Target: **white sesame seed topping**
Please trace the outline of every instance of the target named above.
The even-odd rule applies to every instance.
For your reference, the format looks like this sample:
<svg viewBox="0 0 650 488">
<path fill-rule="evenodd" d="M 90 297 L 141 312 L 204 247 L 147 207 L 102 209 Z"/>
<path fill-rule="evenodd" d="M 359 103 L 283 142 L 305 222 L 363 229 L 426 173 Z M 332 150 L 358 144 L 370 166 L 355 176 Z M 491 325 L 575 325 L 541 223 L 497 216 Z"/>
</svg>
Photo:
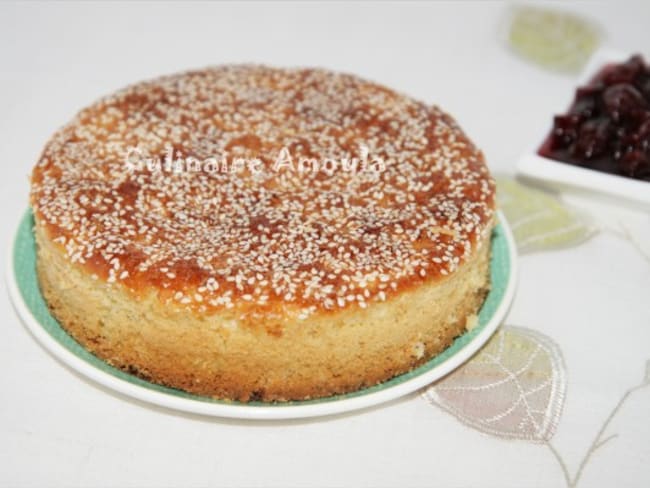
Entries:
<svg viewBox="0 0 650 488">
<path fill-rule="evenodd" d="M 288 70 L 242 65 L 217 67 L 136 84 L 89 106 L 51 139 L 33 173 L 31 200 L 37 220 L 49 226 L 71 263 L 97 265 L 93 270 L 108 283 L 123 282 L 129 287 L 159 286 L 178 303 L 195 307 L 233 308 L 238 305 L 271 307 L 275 301 L 293 302 L 305 317 L 317 309 L 346 308 L 389 299 L 404 284 L 454 273 L 486 236 L 494 215 L 494 186 L 481 155 L 451 118 L 440 110 L 353 76 L 318 70 Z M 145 158 L 161 158 L 171 149 L 174 158 L 262 158 L 263 165 L 260 173 L 133 171 L 125 164 L 125 154 L 136 147 Z M 284 146 L 290 148 L 293 157 L 340 160 L 355 158 L 360 145 L 386 162 L 384 171 L 307 173 L 273 171 L 270 164 Z"/>
</svg>

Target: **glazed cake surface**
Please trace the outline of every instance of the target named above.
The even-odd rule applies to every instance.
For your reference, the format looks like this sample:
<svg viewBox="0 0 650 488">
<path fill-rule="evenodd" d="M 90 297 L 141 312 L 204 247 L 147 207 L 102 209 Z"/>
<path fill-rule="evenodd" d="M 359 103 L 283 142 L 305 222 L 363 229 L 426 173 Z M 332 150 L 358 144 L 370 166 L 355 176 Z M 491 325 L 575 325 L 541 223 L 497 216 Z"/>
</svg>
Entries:
<svg viewBox="0 0 650 488">
<path fill-rule="evenodd" d="M 446 348 L 476 315 L 489 286 L 489 236 L 494 223 L 494 186 L 483 157 L 450 116 L 438 109 L 354 76 L 315 69 L 283 69 L 237 64 L 184 73 L 133 85 L 86 108 L 51 138 L 32 174 L 31 204 L 34 210 L 40 285 L 54 315 L 76 340 L 106 361 L 158 383 L 201 394 L 237 400 L 284 400 L 310 398 L 351 391 L 383 381 L 415 367 Z"/>
</svg>

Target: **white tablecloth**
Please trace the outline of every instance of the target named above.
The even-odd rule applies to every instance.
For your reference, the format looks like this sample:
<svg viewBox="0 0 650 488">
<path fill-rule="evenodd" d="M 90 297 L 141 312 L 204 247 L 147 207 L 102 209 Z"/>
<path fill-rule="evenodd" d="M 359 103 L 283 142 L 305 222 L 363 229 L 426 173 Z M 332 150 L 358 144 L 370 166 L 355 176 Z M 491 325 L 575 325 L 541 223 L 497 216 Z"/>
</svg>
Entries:
<svg viewBox="0 0 650 488">
<path fill-rule="evenodd" d="M 0 298 L 0 486 L 323 486 L 560 487 L 576 481 L 579 487 L 650 487 L 650 387 L 624 393 L 643 382 L 650 351 L 650 276 L 648 215 L 588 202 L 572 202 L 585 208 L 602 230 L 586 243 L 563 250 L 526 254 L 520 258 L 520 285 L 507 324 L 532 329 L 552 339 L 563 356 L 567 375 L 566 401 L 552 443 L 508 440 L 477 431 L 415 394 L 368 411 L 308 421 L 254 422 L 222 420 L 184 415 L 134 402 L 101 389 L 60 364 L 39 346 L 20 323 L 4 291 Z M 572 77 L 549 73 L 510 54 L 499 39 L 505 4 L 475 2 L 470 4 L 421 3 L 237 4 L 0 4 L 0 159 L 4 173 L 0 179 L 0 249 L 6 254 L 15 226 L 27 205 L 27 176 L 49 135 L 85 104 L 130 82 L 182 69 L 226 62 L 256 61 L 278 65 L 316 65 L 356 73 L 441 106 L 453 114 L 486 154 L 493 171 L 513 174 L 517 157 L 547 130 L 551 112 L 562 109 L 574 89 Z M 599 22 L 607 33 L 605 44 L 650 55 L 650 4 L 584 3 L 569 7 Z M 598 440 L 619 434 L 588 456 L 589 450 L 611 413 L 615 413 Z"/>
</svg>

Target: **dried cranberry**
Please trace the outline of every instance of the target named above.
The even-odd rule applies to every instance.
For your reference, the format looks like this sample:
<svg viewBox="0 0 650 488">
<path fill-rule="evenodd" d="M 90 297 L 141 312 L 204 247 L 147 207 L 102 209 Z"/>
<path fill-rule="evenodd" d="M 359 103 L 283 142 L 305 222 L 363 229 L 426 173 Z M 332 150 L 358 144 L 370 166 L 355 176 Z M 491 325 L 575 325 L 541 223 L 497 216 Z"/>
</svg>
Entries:
<svg viewBox="0 0 650 488">
<path fill-rule="evenodd" d="M 580 124 L 580 116 L 576 114 L 572 114 L 564 116 L 557 116 L 554 118 L 553 141 L 553 146 L 557 148 L 565 148 L 575 141 L 577 137 Z"/>
<path fill-rule="evenodd" d="M 647 157 L 646 160 L 645 164 L 640 165 L 637 169 L 635 177 L 646 181 L 650 181 L 650 162 Z"/>
<path fill-rule="evenodd" d="M 643 96 L 633 85 L 626 83 L 620 83 L 607 88 L 603 93 L 603 100 L 605 108 L 612 119 L 616 122 L 625 119 L 635 118 L 639 110 L 644 110 L 647 104 Z"/>
<path fill-rule="evenodd" d="M 619 162 L 619 167 L 623 175 L 630 176 L 634 177 L 639 171 L 643 170 L 645 166 L 649 164 L 646 154 L 639 150 L 635 150 L 626 154 Z"/>
<path fill-rule="evenodd" d="M 650 103 L 650 73 L 647 73 L 640 78 L 635 85 Z"/>
<path fill-rule="evenodd" d="M 621 138 L 622 146 L 629 151 L 637 149 L 643 151 L 650 150 L 650 120 L 646 120 L 634 131 L 626 134 Z"/>
<path fill-rule="evenodd" d="M 612 85 L 622 83 L 633 83 L 636 78 L 645 72 L 645 65 L 642 57 L 638 55 L 633 56 L 627 61 L 610 69 L 604 77 L 604 82 L 608 85 Z"/>
<path fill-rule="evenodd" d="M 636 149 L 638 138 L 637 134 L 634 132 L 630 133 L 626 133 L 619 136 L 619 138 L 623 152 L 629 152 Z"/>
<path fill-rule="evenodd" d="M 597 114 L 598 110 L 598 97 L 600 96 L 601 90 L 590 87 L 582 87 L 577 90 L 574 103 L 570 110 L 570 113 L 579 115 L 583 119 L 587 119 Z"/>
<path fill-rule="evenodd" d="M 581 126 L 577 139 L 570 152 L 575 157 L 584 160 L 588 160 L 603 155 L 606 151 L 608 146 L 609 132 L 609 122 L 606 120 L 589 120 Z"/>
</svg>

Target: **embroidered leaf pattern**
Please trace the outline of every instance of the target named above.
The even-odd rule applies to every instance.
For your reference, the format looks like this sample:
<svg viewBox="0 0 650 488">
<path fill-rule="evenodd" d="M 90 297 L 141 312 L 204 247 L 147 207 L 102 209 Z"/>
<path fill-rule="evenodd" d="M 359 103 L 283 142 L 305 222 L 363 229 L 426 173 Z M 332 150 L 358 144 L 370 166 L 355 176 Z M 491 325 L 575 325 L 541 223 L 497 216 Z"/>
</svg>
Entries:
<svg viewBox="0 0 650 488">
<path fill-rule="evenodd" d="M 518 6 L 512 10 L 508 36 L 508 41 L 513 50 L 522 57 L 543 67 L 558 71 L 573 72 L 579 71 L 599 44 L 602 36 L 600 29 L 588 20 L 569 13 L 528 6 Z"/>
<path fill-rule="evenodd" d="M 585 241 L 595 234 L 596 229 L 590 218 L 563 204 L 557 199 L 549 194 L 523 185 L 510 178 L 500 176 L 497 180 L 497 193 L 498 203 L 506 216 L 513 232 L 520 253 L 524 253 L 576 245 Z"/>
<path fill-rule="evenodd" d="M 609 232 L 629 242 L 646 262 L 650 264 L 650 226 L 648 226 L 648 218 L 639 219 L 637 225 L 632 224 L 619 220 L 614 225 L 610 225 L 601 215 L 600 219 L 601 229 Z"/>
<path fill-rule="evenodd" d="M 440 381 L 428 387 L 423 394 L 424 398 L 455 416 L 464 423 L 482 432 L 505 438 L 520 439 L 542 442 L 552 438 L 559 421 L 566 389 L 566 377 L 564 363 L 558 346 L 547 336 L 526 328 L 503 326 L 483 348 L 467 363 Z"/>
</svg>

